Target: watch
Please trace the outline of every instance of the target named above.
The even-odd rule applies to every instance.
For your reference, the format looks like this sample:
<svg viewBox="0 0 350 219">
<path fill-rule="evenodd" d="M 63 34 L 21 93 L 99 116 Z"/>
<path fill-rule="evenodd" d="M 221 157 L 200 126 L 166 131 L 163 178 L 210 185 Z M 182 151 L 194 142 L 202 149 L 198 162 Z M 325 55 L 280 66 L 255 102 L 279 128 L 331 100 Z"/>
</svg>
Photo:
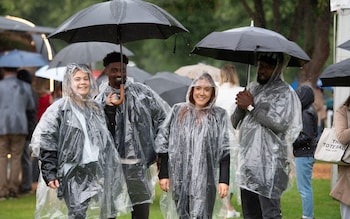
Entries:
<svg viewBox="0 0 350 219">
<path fill-rule="evenodd" d="M 247 108 L 247 110 L 251 112 L 253 109 L 254 111 L 254 107 L 251 105 L 250 104 Z"/>
</svg>

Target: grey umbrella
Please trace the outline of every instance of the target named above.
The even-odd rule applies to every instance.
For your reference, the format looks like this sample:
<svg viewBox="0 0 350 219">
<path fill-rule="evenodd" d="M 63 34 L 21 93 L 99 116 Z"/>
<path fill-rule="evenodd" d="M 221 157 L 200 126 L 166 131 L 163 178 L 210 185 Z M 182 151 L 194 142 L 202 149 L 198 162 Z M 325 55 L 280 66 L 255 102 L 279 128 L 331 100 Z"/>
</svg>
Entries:
<svg viewBox="0 0 350 219">
<path fill-rule="evenodd" d="M 350 50 L 350 40 L 347 41 L 339 45 L 338 47 L 346 50 Z"/>
<path fill-rule="evenodd" d="M 322 82 L 322 86 L 345 86 L 349 87 L 350 85 L 350 58 L 344 60 L 334 64 L 330 65 L 321 73 L 320 78 Z"/>
<path fill-rule="evenodd" d="M 110 42 L 120 44 L 122 54 L 122 44 L 128 42 L 146 39 L 166 39 L 175 34 L 183 32 L 188 32 L 188 30 L 170 14 L 158 6 L 148 2 L 139 0 L 113 0 L 106 2 L 98 3 L 91 6 L 78 12 L 69 18 L 54 31 L 49 37 L 61 39 L 69 43 L 91 41 Z M 119 104 L 123 101 L 124 95 L 124 89 L 122 84 L 121 91 L 121 101 L 115 104 Z"/>
<path fill-rule="evenodd" d="M 175 104 L 176 103 L 183 102 L 186 100 L 186 96 L 188 88 L 191 85 L 192 81 L 190 78 L 183 76 L 178 75 L 174 73 L 168 72 L 159 72 L 157 73 L 151 77 L 145 80 L 144 83 L 145 84 L 149 86 L 157 93 L 171 106 Z"/>
<path fill-rule="evenodd" d="M 40 26 L 30 25 L 16 20 L 12 17 L 8 17 L 0 16 L 0 30 L 15 31 L 21 32 L 40 33 L 52 33 L 54 30 L 54 28 Z"/>
<path fill-rule="evenodd" d="M 55 67 L 64 66 L 72 62 L 80 64 L 86 64 L 102 60 L 107 54 L 115 51 L 120 53 L 120 46 L 116 44 L 112 43 L 104 42 L 82 42 L 70 44 L 58 52 L 50 63 L 49 66 L 50 68 Z M 135 55 L 131 51 L 124 47 L 122 49 L 124 54 L 127 56 Z"/>
<path fill-rule="evenodd" d="M 256 62 L 256 56 L 258 52 L 280 52 L 285 53 L 291 56 L 291 60 L 289 61 L 288 66 L 301 66 L 310 60 L 309 56 L 294 42 L 287 40 L 285 37 L 278 33 L 267 29 L 252 26 L 244 27 L 236 28 L 220 32 L 212 32 L 197 43 L 191 53 L 209 57 L 216 59 L 242 63 L 254 65 Z"/>
</svg>

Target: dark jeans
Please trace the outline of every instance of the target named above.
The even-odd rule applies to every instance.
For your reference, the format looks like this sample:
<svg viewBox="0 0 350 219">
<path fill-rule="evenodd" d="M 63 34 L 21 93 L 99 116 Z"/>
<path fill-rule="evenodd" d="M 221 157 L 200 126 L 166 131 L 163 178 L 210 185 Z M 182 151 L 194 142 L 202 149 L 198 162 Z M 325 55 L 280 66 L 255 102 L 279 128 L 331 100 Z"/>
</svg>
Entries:
<svg viewBox="0 0 350 219">
<path fill-rule="evenodd" d="M 32 190 L 32 161 L 31 159 L 29 145 L 30 141 L 26 140 L 25 146 L 24 149 L 21 160 L 22 162 L 22 179 L 19 192 L 27 192 Z"/>
<path fill-rule="evenodd" d="M 242 205 L 243 217 L 246 219 L 281 219 L 282 217 L 280 206 L 280 199 L 270 199 L 247 190 L 243 189 L 241 189 L 241 197 Z"/>
</svg>

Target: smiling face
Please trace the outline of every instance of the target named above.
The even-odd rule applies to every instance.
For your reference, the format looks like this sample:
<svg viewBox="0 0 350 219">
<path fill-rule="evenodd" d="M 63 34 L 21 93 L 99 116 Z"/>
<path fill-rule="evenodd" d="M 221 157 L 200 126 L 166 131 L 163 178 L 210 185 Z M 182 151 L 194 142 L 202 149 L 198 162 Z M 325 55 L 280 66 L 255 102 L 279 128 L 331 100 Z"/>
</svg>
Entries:
<svg viewBox="0 0 350 219">
<path fill-rule="evenodd" d="M 209 103 L 212 98 L 214 92 L 213 91 L 214 88 L 212 86 L 208 86 L 209 84 L 205 79 L 201 79 L 197 81 L 195 86 L 191 89 L 193 89 L 192 95 L 194 102 L 194 106 L 195 104 L 196 108 L 202 108 L 208 106 Z"/>
<path fill-rule="evenodd" d="M 122 75 L 123 75 L 123 81 L 125 84 L 126 78 L 126 71 L 127 65 L 123 63 L 123 74 L 122 74 L 121 65 L 122 63 L 120 62 L 112 62 L 107 65 L 105 69 L 105 72 L 108 77 L 109 83 L 110 86 L 114 88 L 119 89 L 122 81 Z"/>
<path fill-rule="evenodd" d="M 72 81 L 73 91 L 77 94 L 81 95 L 83 97 L 87 96 L 90 90 L 90 81 L 89 74 L 84 72 L 80 70 L 78 70 L 74 75 L 72 79 Z"/>
</svg>

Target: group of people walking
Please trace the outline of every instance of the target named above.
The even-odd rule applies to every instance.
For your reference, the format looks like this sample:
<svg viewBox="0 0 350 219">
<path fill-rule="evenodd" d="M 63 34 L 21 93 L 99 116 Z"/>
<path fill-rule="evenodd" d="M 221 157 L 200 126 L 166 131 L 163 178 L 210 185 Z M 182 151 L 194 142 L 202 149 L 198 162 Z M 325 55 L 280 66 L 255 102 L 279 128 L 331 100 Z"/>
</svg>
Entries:
<svg viewBox="0 0 350 219">
<path fill-rule="evenodd" d="M 290 57 L 281 53 L 258 53 L 257 79 L 245 88 L 240 86 L 234 65 L 225 65 L 221 70 L 221 80 L 218 86 L 207 72 L 194 79 L 189 87 L 185 102 L 176 104 L 172 108 L 146 85 L 129 80 L 126 73 L 128 57 L 114 51 L 103 59 L 104 71 L 109 79 L 98 87 L 88 66 L 79 64 L 69 64 L 62 83 L 63 97 L 50 105 L 42 116 L 33 133 L 30 145 L 33 155 L 40 160 L 40 175 L 37 194 L 36 218 L 68 217 L 73 219 L 86 218 L 115 218 L 130 212 L 134 219 L 150 218 L 150 205 L 153 201 L 157 179 L 162 190 L 162 210 L 165 218 L 191 218 L 236 217 L 240 216 L 229 203 L 232 196 L 236 196 L 242 204 L 243 218 L 282 218 L 280 202 L 282 193 L 287 189 L 290 175 L 290 166 L 294 161 L 293 151 L 295 156 L 297 183 L 302 199 L 303 209 L 303 218 L 314 218 L 311 179 L 312 167 L 314 163 L 313 151 L 316 146 L 317 130 L 317 115 L 312 107 L 314 97 L 310 86 L 300 86 L 296 92 L 283 80 L 282 75 Z M 0 143 L 4 145 L 9 140 L 0 135 Z M 34 108 L 34 102 L 25 104 L 29 110 Z M 25 137 L 19 142 L 24 145 Z"/>
</svg>

